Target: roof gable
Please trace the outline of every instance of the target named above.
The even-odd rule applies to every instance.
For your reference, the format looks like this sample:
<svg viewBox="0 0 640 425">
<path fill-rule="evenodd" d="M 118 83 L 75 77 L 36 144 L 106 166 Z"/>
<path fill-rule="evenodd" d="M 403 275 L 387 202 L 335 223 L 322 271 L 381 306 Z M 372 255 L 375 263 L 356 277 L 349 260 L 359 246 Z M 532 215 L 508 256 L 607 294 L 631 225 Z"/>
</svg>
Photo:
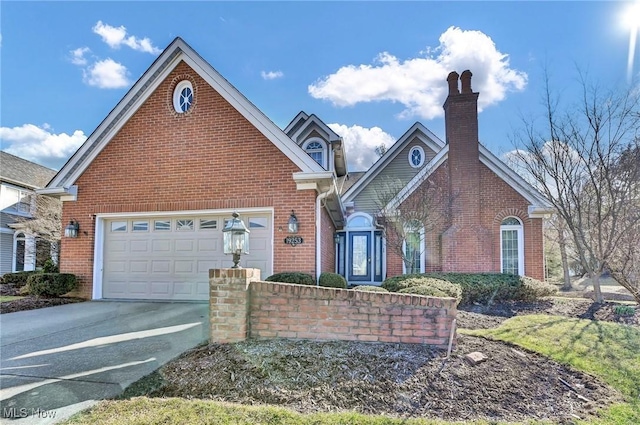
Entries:
<svg viewBox="0 0 640 425">
<path fill-rule="evenodd" d="M 479 147 L 479 160 L 500 178 L 530 203 L 529 210 L 530 217 L 536 217 L 550 213 L 553 209 L 552 205 L 534 188 L 492 153 L 487 148 L 480 144 Z M 385 208 L 387 210 L 393 210 L 405 200 L 442 164 L 448 159 L 448 144 L 430 162 L 389 202 Z"/>
<path fill-rule="evenodd" d="M 402 152 L 406 145 L 417 139 L 421 140 L 427 146 L 437 154 L 445 147 L 445 143 L 418 121 L 405 132 L 401 138 L 396 141 L 382 157 L 378 159 L 357 182 L 347 190 L 343 196 L 345 202 L 353 201 L 358 194 L 379 175 L 382 170 L 386 167 Z"/>
<path fill-rule="evenodd" d="M 298 146 L 277 126 L 185 42 L 179 36 L 167 47 L 113 109 L 63 167 L 49 184 L 48 188 L 62 187 L 67 188 L 73 185 L 80 176 L 102 150 L 146 100 L 182 60 L 188 65 L 284 154 L 299 167 L 302 173 L 317 173 L 325 171 Z"/>
</svg>

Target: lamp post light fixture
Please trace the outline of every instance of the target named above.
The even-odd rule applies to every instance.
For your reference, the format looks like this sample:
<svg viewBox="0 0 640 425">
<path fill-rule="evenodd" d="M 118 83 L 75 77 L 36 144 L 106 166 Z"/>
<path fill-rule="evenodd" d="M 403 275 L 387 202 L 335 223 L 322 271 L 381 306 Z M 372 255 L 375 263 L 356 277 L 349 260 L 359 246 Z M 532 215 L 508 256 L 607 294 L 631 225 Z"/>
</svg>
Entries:
<svg viewBox="0 0 640 425">
<path fill-rule="evenodd" d="M 296 216 L 295 215 L 293 210 L 292 209 L 288 222 L 288 232 L 294 234 L 298 233 L 298 221 Z"/>
<path fill-rule="evenodd" d="M 249 254 L 249 232 L 244 223 L 239 217 L 239 213 L 235 212 L 232 215 L 233 218 L 227 222 L 223 230 L 223 248 L 224 254 L 232 254 L 234 265 L 232 268 L 242 268 L 239 265 L 241 254 Z"/>
<path fill-rule="evenodd" d="M 67 238 L 76 238 L 78 237 L 79 229 L 79 223 L 76 221 L 72 219 L 66 227 L 65 226 L 64 232 L 64 236 Z"/>
</svg>

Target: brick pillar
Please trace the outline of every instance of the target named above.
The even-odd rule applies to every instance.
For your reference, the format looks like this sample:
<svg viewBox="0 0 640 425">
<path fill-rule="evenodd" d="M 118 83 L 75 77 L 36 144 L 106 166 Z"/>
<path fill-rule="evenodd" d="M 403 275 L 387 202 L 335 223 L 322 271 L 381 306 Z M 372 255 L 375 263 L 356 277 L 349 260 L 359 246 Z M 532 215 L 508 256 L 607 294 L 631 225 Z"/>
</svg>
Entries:
<svg viewBox="0 0 640 425">
<path fill-rule="evenodd" d="M 247 268 L 239 269 L 209 269 L 210 295 L 210 342 L 227 343 L 242 341 L 247 339 L 249 304 L 249 288 L 250 282 L 260 280 L 260 270 Z"/>
</svg>

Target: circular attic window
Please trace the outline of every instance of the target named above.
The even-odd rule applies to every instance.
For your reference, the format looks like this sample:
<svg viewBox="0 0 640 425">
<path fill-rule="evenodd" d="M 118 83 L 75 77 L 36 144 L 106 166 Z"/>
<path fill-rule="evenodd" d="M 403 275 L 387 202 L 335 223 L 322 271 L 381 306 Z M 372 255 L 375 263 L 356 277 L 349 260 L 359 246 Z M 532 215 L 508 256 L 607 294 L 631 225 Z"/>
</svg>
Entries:
<svg viewBox="0 0 640 425">
<path fill-rule="evenodd" d="M 190 81 L 184 80 L 177 84 L 173 94 L 173 105 L 176 112 L 180 113 L 184 113 L 190 110 L 193 104 L 194 98 L 193 86 Z"/>
<path fill-rule="evenodd" d="M 424 164 L 425 156 L 424 150 L 419 146 L 415 146 L 410 149 L 409 153 L 409 157 L 408 157 L 410 165 L 414 168 L 420 167 Z"/>
</svg>

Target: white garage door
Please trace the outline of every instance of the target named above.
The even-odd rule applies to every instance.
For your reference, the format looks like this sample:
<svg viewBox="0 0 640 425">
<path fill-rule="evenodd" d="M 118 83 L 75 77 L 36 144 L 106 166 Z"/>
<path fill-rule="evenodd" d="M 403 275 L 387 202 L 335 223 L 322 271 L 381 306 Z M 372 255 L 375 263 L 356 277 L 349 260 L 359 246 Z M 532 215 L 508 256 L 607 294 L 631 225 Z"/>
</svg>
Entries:
<svg viewBox="0 0 640 425">
<path fill-rule="evenodd" d="M 121 218 L 105 220 L 105 227 L 103 270 L 103 298 L 120 299 L 201 300 L 209 299 L 209 269 L 231 267 L 233 263 L 230 255 L 224 255 L 222 247 L 222 229 L 230 214 L 220 215 Z M 240 265 L 244 267 L 259 268 L 263 279 L 272 274 L 272 219 L 270 213 L 241 214 L 250 232 L 250 253 L 242 256 Z"/>
</svg>

